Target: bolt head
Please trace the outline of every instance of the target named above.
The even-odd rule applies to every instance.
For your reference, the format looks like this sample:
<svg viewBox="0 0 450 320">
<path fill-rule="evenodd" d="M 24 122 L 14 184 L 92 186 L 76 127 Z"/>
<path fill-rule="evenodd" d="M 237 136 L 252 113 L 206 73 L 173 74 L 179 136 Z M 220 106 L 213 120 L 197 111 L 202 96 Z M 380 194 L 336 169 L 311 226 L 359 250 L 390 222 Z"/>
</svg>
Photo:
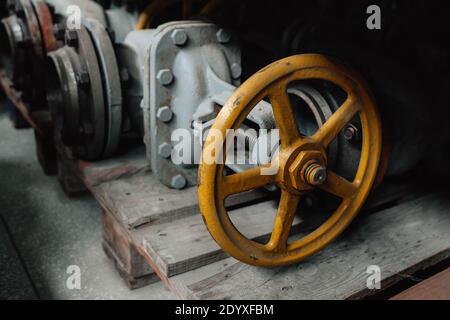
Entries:
<svg viewBox="0 0 450 320">
<path fill-rule="evenodd" d="M 343 131 L 343 135 L 346 140 L 350 142 L 353 141 L 358 141 L 359 139 L 359 131 L 357 127 L 352 124 L 348 124 L 344 129 Z"/>
<path fill-rule="evenodd" d="M 180 174 L 175 176 L 171 179 L 171 187 L 175 189 L 182 189 L 186 186 L 187 182 L 185 178 Z"/>
<path fill-rule="evenodd" d="M 240 65 L 241 64 L 235 63 L 231 65 L 231 73 L 232 77 L 234 80 L 239 79 L 242 75 L 242 69 Z"/>
<path fill-rule="evenodd" d="M 183 29 L 177 29 L 172 32 L 171 37 L 174 44 L 178 46 L 182 46 L 186 44 L 188 40 L 188 37 L 186 33 Z"/>
<path fill-rule="evenodd" d="M 225 44 L 230 42 L 231 40 L 231 35 L 227 30 L 223 29 L 219 29 L 216 34 L 217 39 L 220 43 Z"/>
<path fill-rule="evenodd" d="M 80 72 L 76 74 L 76 79 L 78 83 L 78 84 L 82 85 L 86 85 L 90 83 L 90 77 L 88 73 L 86 72 Z"/>
<path fill-rule="evenodd" d="M 76 30 L 67 30 L 65 34 L 65 42 L 68 46 L 73 47 L 78 47 L 78 40 L 79 42 L 78 34 Z"/>
<path fill-rule="evenodd" d="M 167 69 L 163 69 L 159 71 L 157 75 L 157 79 L 160 83 L 161 85 L 166 86 L 170 85 L 173 82 L 174 78 L 173 74 L 172 74 L 171 70 Z"/>
<path fill-rule="evenodd" d="M 172 150 L 172 146 L 168 143 L 162 143 L 159 147 L 158 149 L 158 153 L 161 157 L 166 158 L 170 158 L 171 156 Z"/>
<path fill-rule="evenodd" d="M 168 122 L 172 120 L 173 116 L 173 113 L 171 109 L 167 106 L 162 106 L 164 107 L 159 108 L 157 112 L 157 117 L 160 121 L 164 122 Z"/>
</svg>

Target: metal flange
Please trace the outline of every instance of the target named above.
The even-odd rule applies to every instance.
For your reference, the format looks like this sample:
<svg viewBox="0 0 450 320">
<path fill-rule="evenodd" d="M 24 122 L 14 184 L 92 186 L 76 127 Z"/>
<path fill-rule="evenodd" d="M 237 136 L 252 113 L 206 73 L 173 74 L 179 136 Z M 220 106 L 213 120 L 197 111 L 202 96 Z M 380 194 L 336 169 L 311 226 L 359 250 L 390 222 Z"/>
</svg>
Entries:
<svg viewBox="0 0 450 320">
<path fill-rule="evenodd" d="M 69 147 L 77 158 L 88 160 L 96 160 L 101 158 L 104 152 L 107 136 L 106 112 L 101 68 L 96 54 L 96 50 L 88 30 L 83 26 L 78 30 L 67 30 L 65 36 L 65 46 L 50 54 L 48 59 L 47 98 L 55 125 L 61 135 L 62 142 Z"/>
<path fill-rule="evenodd" d="M 17 88 L 24 91 L 24 100 L 32 102 L 33 108 L 45 108 L 45 99 L 43 79 L 45 75 L 44 60 L 47 54 L 57 48 L 57 44 L 53 34 L 53 18 L 48 6 L 42 1 L 32 0 L 18 0 L 9 2 L 10 16 L 2 20 L 0 31 L 0 39 L 2 42 L 2 49 L 0 53 L 3 66 L 7 69 L 7 74 L 14 82 Z"/>
<path fill-rule="evenodd" d="M 112 40 L 107 30 L 104 25 L 93 19 L 87 19 L 84 24 L 87 29 L 91 34 L 91 38 L 96 49 L 97 56 L 103 79 L 105 103 L 105 114 L 106 136 L 103 154 L 102 155 L 103 158 L 109 157 L 115 153 L 119 144 L 122 131 L 122 116 L 123 112 L 122 107 L 122 100 L 121 79 L 117 60 Z"/>
</svg>

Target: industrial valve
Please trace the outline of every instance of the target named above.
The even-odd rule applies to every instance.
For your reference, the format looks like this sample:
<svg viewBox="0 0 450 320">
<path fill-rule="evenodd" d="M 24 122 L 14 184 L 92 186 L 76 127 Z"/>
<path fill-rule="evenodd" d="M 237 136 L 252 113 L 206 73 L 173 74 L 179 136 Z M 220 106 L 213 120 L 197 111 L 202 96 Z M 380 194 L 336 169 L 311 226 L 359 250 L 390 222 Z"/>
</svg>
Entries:
<svg viewBox="0 0 450 320">
<path fill-rule="evenodd" d="M 362 77 L 357 73 L 336 60 L 320 55 L 298 55 L 278 61 L 262 70 L 246 81 L 231 97 L 220 112 L 211 128 L 216 134 L 210 134 L 206 140 L 202 162 L 199 171 L 199 204 L 208 229 L 220 246 L 232 256 L 246 263 L 261 266 L 275 266 L 291 264 L 302 260 L 319 251 L 335 239 L 350 223 L 362 207 L 372 188 L 377 176 L 382 150 L 381 122 L 375 102 Z M 220 133 L 224 138 L 220 146 L 226 150 L 227 130 L 240 128 L 245 122 L 246 117 L 260 101 L 270 101 L 279 136 L 278 152 L 265 163 L 255 165 L 247 170 L 239 172 L 231 171 L 221 161 L 207 161 L 208 152 L 216 142 L 216 135 Z M 277 186 L 280 194 L 279 203 L 271 236 L 267 242 L 261 243 L 247 238 L 237 229 L 225 207 L 225 201 L 229 196 L 268 186 Z M 292 233 L 294 220 L 302 197 L 316 190 L 320 190 L 339 200 L 334 212 L 314 231 L 298 239 Z M 299 84 L 333 89 L 339 106 L 330 115 L 327 109 L 322 109 L 327 116 L 322 118 L 323 124 L 311 130 L 305 117 L 299 116 L 299 109 L 306 107 L 296 104 L 292 96 Z M 359 144 L 359 158 L 354 161 L 340 150 L 332 151 L 341 137 Z M 342 166 L 336 156 L 355 163 L 353 172 Z M 316 94 L 314 100 L 321 101 L 321 97 Z"/>
</svg>

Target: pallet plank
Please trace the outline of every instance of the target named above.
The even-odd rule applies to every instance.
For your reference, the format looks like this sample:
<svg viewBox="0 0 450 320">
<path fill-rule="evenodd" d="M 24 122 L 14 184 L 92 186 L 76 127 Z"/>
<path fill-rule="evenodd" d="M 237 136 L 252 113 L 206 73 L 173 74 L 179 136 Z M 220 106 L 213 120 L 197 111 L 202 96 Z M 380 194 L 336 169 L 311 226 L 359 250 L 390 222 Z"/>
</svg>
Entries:
<svg viewBox="0 0 450 320">
<path fill-rule="evenodd" d="M 333 244 L 307 261 L 287 268 L 266 269 L 253 267 L 237 262 L 227 267 L 219 273 L 193 284 L 187 284 L 184 290 L 177 290 L 181 298 L 212 299 L 359 299 L 376 292 L 367 289 L 366 282 L 368 277 L 367 270 L 368 266 L 377 265 L 381 268 L 382 290 L 401 280 L 420 269 L 428 267 L 450 257 L 450 216 L 448 212 L 450 197 L 443 193 L 426 196 L 374 214 L 361 217 L 346 234 Z M 192 277 L 198 270 L 182 275 L 186 279 Z M 178 280 L 177 287 L 181 287 Z"/>
<path fill-rule="evenodd" d="M 215 242 L 209 233 L 204 223 L 199 210 L 196 215 L 177 220 L 170 223 L 150 226 L 139 232 L 143 234 L 143 243 L 144 249 L 166 277 L 169 277 L 189 271 L 228 257 Z M 269 201 L 232 211 L 230 213 L 234 224 L 243 227 L 239 230 L 249 238 L 254 239 L 263 239 L 268 238 L 272 231 L 276 213 L 277 203 L 273 201 Z"/>
</svg>

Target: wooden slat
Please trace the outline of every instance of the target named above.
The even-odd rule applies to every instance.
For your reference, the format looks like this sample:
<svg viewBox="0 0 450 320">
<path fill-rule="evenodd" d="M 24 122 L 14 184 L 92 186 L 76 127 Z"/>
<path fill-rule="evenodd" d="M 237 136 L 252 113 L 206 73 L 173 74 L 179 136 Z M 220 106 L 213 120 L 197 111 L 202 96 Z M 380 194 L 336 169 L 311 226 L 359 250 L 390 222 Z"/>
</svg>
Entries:
<svg viewBox="0 0 450 320">
<path fill-rule="evenodd" d="M 360 218 L 346 234 L 333 244 L 307 261 L 291 267 L 268 269 L 252 267 L 229 259 L 230 266 L 222 267 L 225 260 L 170 279 L 169 284 L 181 298 L 212 299 L 358 299 L 377 292 L 368 289 L 366 285 L 368 275 L 366 271 L 368 266 L 377 265 L 381 268 L 382 291 L 420 269 L 428 267 L 450 257 L 450 216 L 448 212 L 450 198 L 445 194 L 435 194 L 410 201 L 393 208 Z M 200 279 L 202 274 L 207 276 L 194 284 L 190 279 Z M 185 280 L 185 286 L 181 285 Z M 216 274 L 210 275 L 218 270 Z"/>
<path fill-rule="evenodd" d="M 166 223 L 149 226 L 133 233 L 137 242 L 143 240 L 143 249 L 154 263 L 153 267 L 164 277 L 172 277 L 223 259 L 229 256 L 219 248 L 209 233 L 201 217 L 200 211 L 195 204 L 195 214 L 182 219 L 171 220 Z M 274 219 L 276 213 L 277 205 L 276 201 L 268 201 L 263 203 L 256 204 L 232 211 L 230 215 L 238 230 L 251 239 L 264 239 L 269 237 L 272 231 Z M 378 206 L 398 199 L 405 193 L 405 189 L 397 185 L 397 189 L 389 194 L 382 192 L 375 194 L 366 206 L 366 210 L 371 210 Z M 305 224 L 299 225 L 301 221 L 297 217 L 294 232 L 315 230 L 329 213 L 325 212 L 321 214 L 315 213 Z"/>
<path fill-rule="evenodd" d="M 122 277 L 131 289 L 135 289 L 160 281 L 157 276 L 139 253 L 132 242 L 128 234 L 121 224 L 110 214 L 104 211 L 102 215 L 103 237 L 103 248 L 108 257 L 112 260 Z"/>
<path fill-rule="evenodd" d="M 450 300 L 450 268 L 440 273 L 439 273 L 432 277 L 393 297 L 392 300 Z"/>
<path fill-rule="evenodd" d="M 198 210 L 196 215 L 177 220 L 170 223 L 150 226 L 138 232 L 143 235 L 143 243 L 144 249 L 155 263 L 157 267 L 165 277 L 169 277 L 186 272 L 229 257 L 215 242 L 209 233 Z M 240 232 L 250 239 L 267 239 L 272 231 L 277 205 L 275 202 L 270 201 L 235 210 L 230 212 L 233 222 L 237 226 L 241 226 Z M 297 224 L 301 221 L 297 220 Z"/>
</svg>

